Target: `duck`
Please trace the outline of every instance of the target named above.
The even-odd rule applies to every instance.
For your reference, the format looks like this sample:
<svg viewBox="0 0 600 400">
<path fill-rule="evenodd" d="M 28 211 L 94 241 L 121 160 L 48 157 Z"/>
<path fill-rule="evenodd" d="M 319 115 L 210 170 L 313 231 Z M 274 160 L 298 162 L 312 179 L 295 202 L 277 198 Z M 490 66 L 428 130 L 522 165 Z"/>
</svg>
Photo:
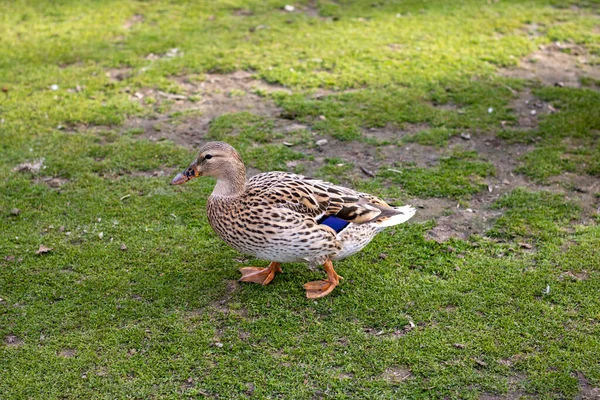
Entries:
<svg viewBox="0 0 600 400">
<path fill-rule="evenodd" d="M 239 153 L 228 143 L 215 141 L 204 144 L 191 164 L 172 179 L 171 185 L 180 185 L 198 177 L 206 176 L 216 178 L 216 184 L 206 203 L 207 219 L 214 232 L 231 247 L 244 254 L 270 262 L 265 268 L 251 266 L 240 268 L 241 277 L 238 281 L 268 285 L 281 270 L 281 263 L 305 262 L 312 268 L 322 266 L 327 275 L 326 279 L 305 283 L 304 288 L 308 299 L 321 298 L 331 293 L 343 278 L 334 271 L 333 261 L 341 260 L 359 252 L 380 232 L 388 227 L 404 223 L 414 216 L 416 209 L 409 205 L 392 206 L 376 196 L 324 181 L 297 174 L 279 171 L 260 173 L 247 180 L 245 166 Z"/>
</svg>

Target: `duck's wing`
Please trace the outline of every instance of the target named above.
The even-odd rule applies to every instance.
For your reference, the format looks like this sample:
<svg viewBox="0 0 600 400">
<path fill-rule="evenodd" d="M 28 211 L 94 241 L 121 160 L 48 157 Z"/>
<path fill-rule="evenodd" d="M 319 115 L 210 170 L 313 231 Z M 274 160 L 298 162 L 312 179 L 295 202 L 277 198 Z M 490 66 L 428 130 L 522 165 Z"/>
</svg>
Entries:
<svg viewBox="0 0 600 400">
<path fill-rule="evenodd" d="M 328 182 L 299 175 L 282 172 L 269 172 L 254 176 L 247 182 L 246 198 L 260 199 L 262 204 L 266 203 L 271 207 L 289 209 L 318 221 L 325 217 L 333 216 L 348 222 L 357 223 L 375 222 L 386 219 L 398 214 L 397 210 L 390 206 L 384 201 L 372 195 L 360 192 Z"/>
</svg>

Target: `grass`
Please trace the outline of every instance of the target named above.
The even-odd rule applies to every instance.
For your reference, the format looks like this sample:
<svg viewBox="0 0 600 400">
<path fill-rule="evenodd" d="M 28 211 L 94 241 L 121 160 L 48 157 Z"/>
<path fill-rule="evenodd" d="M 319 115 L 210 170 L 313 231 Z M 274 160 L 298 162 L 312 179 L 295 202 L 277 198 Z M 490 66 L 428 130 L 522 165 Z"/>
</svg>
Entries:
<svg viewBox="0 0 600 400">
<path fill-rule="evenodd" d="M 283 12 L 284 1 L 187 2 L 183 1 L 17 1 L 0 4 L 0 399 L 171 398 L 208 396 L 226 398 L 478 398 L 491 395 L 521 395 L 536 398 L 572 398 L 600 384 L 599 222 L 576 192 L 540 186 L 567 172 L 586 179 L 600 176 L 598 144 L 600 98 L 590 77 L 582 89 L 543 87 L 530 82 L 499 77 L 498 68 L 514 66 L 541 44 L 557 41 L 582 45 L 591 61 L 600 56 L 597 1 L 390 1 L 295 2 L 296 12 Z M 278 114 L 264 115 L 242 110 L 216 116 L 200 138 L 224 140 L 237 146 L 250 168 L 303 170 L 304 164 L 317 163 L 316 175 L 402 202 L 410 198 L 418 202 L 449 201 L 474 208 L 488 196 L 488 182 L 503 172 L 482 153 L 448 145 L 453 137 L 469 131 L 473 141 L 488 134 L 509 143 L 532 144 L 515 171 L 534 189 L 511 188 L 486 209 L 497 214 L 489 228 L 466 240 L 432 241 L 426 234 L 440 222 L 431 217 L 385 231 L 364 251 L 335 265 L 345 282 L 331 295 L 319 301 L 305 300 L 302 284 L 323 275 L 293 263 L 267 287 L 236 284 L 239 266 L 264 263 L 240 255 L 219 240 L 207 224 L 204 207 L 214 182 L 200 179 L 184 187 L 169 187 L 170 176 L 189 164 L 196 149 L 148 138 L 144 126 L 132 124 L 136 117 L 170 130 L 199 119 L 211 98 L 186 90 L 183 80 L 200 85 L 210 74 L 247 70 L 276 90 L 253 91 L 279 107 Z M 344 143 L 379 151 L 403 148 L 415 142 L 437 159 L 430 164 L 382 157 L 372 180 L 355 173 L 361 162 L 344 153 Z M 531 130 L 519 129 L 512 103 L 526 89 L 556 109 Z M 339 155 L 321 154 L 313 143 L 319 137 L 339 139 Z M 17 165 L 43 159 L 40 171 L 19 171 Z M 234 99 L 250 98 L 246 91 L 234 86 L 224 92 Z M 184 96 L 185 110 L 159 92 Z M 395 131 L 397 136 L 373 137 L 371 128 Z M 293 122 L 306 128 L 291 133 L 282 128 Z M 53 249 L 45 254 L 35 254 L 41 244 Z M 534 23 L 540 36 L 527 36 Z"/>
</svg>

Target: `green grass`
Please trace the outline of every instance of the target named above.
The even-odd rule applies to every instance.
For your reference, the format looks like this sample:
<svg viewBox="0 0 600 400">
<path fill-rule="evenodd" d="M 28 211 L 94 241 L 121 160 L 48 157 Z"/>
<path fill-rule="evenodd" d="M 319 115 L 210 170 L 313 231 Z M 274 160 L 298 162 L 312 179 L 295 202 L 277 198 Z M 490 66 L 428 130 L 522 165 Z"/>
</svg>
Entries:
<svg viewBox="0 0 600 400">
<path fill-rule="evenodd" d="M 258 92 L 281 108 L 281 115 L 260 116 L 247 112 L 232 112 L 213 119 L 201 139 L 227 140 L 238 148 L 249 166 L 259 170 L 288 169 L 288 162 L 297 162 L 296 170 L 315 158 L 282 141 L 310 147 L 316 135 L 378 147 L 418 143 L 443 156 L 430 166 L 385 159 L 372 180 L 353 175 L 360 162 L 331 156 L 316 170 L 317 176 L 340 181 L 402 203 L 407 199 L 475 204 L 488 190 L 483 180 L 495 177 L 495 167 L 475 152 L 446 148 L 449 137 L 462 133 L 498 135 L 509 141 L 535 144 L 516 172 L 539 184 L 565 172 L 600 177 L 598 142 L 600 97 L 588 79 L 584 89 L 533 87 L 533 94 L 557 108 L 532 131 L 504 130 L 518 122 L 510 102 L 531 83 L 498 77 L 498 68 L 512 66 L 543 44 L 570 41 L 586 48 L 591 61 L 600 56 L 597 1 L 363 1 L 296 2 L 297 12 L 286 13 L 282 1 L 17 1 L 0 4 L 0 399 L 175 398 L 209 396 L 224 398 L 428 398 L 477 399 L 485 393 L 503 396 L 514 391 L 539 398 L 574 398 L 580 391 L 579 373 L 594 387 L 600 386 L 599 221 L 578 204 L 576 196 L 515 188 L 493 204 L 500 215 L 485 233 L 440 244 L 425 237 L 438 221 L 432 219 L 387 230 L 360 254 L 335 264 L 344 281 L 329 297 L 308 302 L 301 285 L 324 275 L 293 263 L 267 287 L 237 284 L 239 266 L 264 263 L 243 257 L 220 241 L 207 224 L 204 207 L 214 181 L 201 179 L 182 187 L 169 187 L 171 175 L 192 161 L 195 149 L 146 139 L 142 128 L 125 123 L 135 117 L 152 121 L 168 115 L 168 130 L 203 116 L 196 108 L 208 99 L 177 84 L 180 77 L 199 85 L 209 74 L 245 70 L 290 92 Z M 188 110 L 177 109 L 175 101 L 148 95 L 141 101 L 131 95 L 149 89 L 187 96 Z M 366 136 L 370 128 L 394 128 L 399 136 L 376 140 Z M 19 164 L 44 159 L 39 173 L 14 170 Z M 292 133 L 281 130 L 283 118 L 308 128 Z M 395 370 L 411 371 L 404 381 L 389 379 Z M 526 31 L 534 22 L 541 36 L 529 39 Z M 54 249 L 46 254 L 34 254 L 41 244 Z M 228 95 L 243 99 L 245 92 L 234 88 Z"/>
<path fill-rule="evenodd" d="M 555 105 L 561 111 L 549 115 L 542 120 L 538 129 L 523 135 L 516 134 L 515 137 L 529 142 L 532 138 L 539 138 L 535 150 L 523 156 L 523 164 L 517 171 L 525 174 L 539 182 L 545 183 L 550 177 L 559 175 L 564 172 L 578 172 L 600 177 L 599 159 L 600 153 L 599 141 L 600 137 L 600 116 L 597 111 L 600 100 L 600 94 L 596 91 L 587 89 L 581 90 L 562 88 L 539 88 L 535 93 L 542 99 Z M 515 140 L 509 134 L 504 137 Z"/>
<path fill-rule="evenodd" d="M 392 184 L 400 185 L 409 195 L 425 197 L 441 197 L 460 198 L 475 194 L 487 186 L 482 183 L 481 179 L 494 174 L 494 166 L 490 163 L 478 160 L 477 152 L 454 151 L 449 155 L 440 159 L 437 165 L 429 168 L 419 167 L 410 163 L 394 168 L 389 168 L 380 173 L 384 178 L 388 178 Z"/>
</svg>

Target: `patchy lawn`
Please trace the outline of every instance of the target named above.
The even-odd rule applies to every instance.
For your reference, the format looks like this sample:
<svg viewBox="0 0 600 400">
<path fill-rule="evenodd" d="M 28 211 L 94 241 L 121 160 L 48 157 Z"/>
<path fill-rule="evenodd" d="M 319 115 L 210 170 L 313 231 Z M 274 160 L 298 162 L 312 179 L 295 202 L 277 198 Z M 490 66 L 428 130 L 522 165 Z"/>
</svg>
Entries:
<svg viewBox="0 0 600 400">
<path fill-rule="evenodd" d="M 173 1 L 19 1 L 0 3 L 0 398 L 162 398 L 199 397 L 316 398 L 595 399 L 600 397 L 600 77 L 600 7 L 598 1 L 299 1 L 286 10 L 282 1 L 177 2 Z M 307 301 L 301 284 L 323 275 L 292 263 L 267 288 L 237 283 L 239 266 L 266 264 L 240 255 L 220 241 L 207 224 L 203 206 L 214 182 L 200 179 L 184 187 L 168 186 L 173 174 L 187 166 L 200 143 L 223 139 L 240 149 L 250 173 L 278 169 L 324 178 L 418 207 L 418 214 L 410 223 L 385 231 L 362 253 L 336 264 L 345 281 L 328 298 Z"/>
</svg>

